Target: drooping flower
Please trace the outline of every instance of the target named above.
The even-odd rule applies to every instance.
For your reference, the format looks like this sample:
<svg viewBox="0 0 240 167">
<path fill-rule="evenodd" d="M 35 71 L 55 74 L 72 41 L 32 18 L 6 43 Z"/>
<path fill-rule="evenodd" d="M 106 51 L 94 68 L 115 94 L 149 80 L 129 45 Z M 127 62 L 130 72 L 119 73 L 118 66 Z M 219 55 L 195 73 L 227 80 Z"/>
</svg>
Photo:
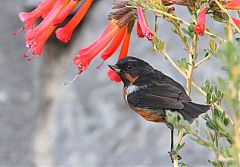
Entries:
<svg viewBox="0 0 240 167">
<path fill-rule="evenodd" d="M 128 1 L 114 1 L 114 5 L 113 9 L 116 9 L 116 11 L 109 13 L 109 20 L 111 20 L 109 24 L 102 35 L 97 40 L 87 47 L 79 50 L 79 55 L 74 57 L 74 62 L 77 66 L 79 71 L 81 72 L 87 69 L 92 60 L 102 51 L 101 57 L 104 61 L 111 57 L 119 47 L 122 44 L 118 59 L 119 60 L 127 56 L 129 48 L 131 34 L 135 21 L 133 12 Z M 150 42 L 154 38 L 154 34 L 150 30 L 145 19 L 142 9 L 139 7 L 137 8 L 138 14 L 138 18 L 137 33 L 139 37 L 146 37 Z M 108 76 L 111 80 L 116 82 L 120 82 L 120 78 L 116 72 L 110 69 L 108 72 Z M 106 46 L 107 48 L 103 50 Z"/>
<path fill-rule="evenodd" d="M 71 0 L 62 10 L 55 18 L 53 22 L 53 25 L 58 25 L 58 24 L 63 22 L 71 13 L 78 4 L 78 1 L 74 0 Z"/>
<path fill-rule="evenodd" d="M 84 3 L 74 16 L 63 28 L 59 28 L 56 32 L 56 35 L 59 40 L 66 43 L 70 40 L 73 32 L 77 26 L 81 21 L 87 12 L 91 5 L 93 1 L 94 0 L 86 0 Z M 76 2 L 76 0 L 73 0 L 72 5 L 71 7 L 70 5 L 70 10 L 69 15 L 72 10 L 73 10 Z M 59 21 L 62 22 L 62 20 Z"/>
<path fill-rule="evenodd" d="M 75 56 L 74 58 L 74 62 L 75 64 L 81 72 L 87 69 L 92 60 L 102 51 L 101 57 L 104 61 L 114 54 L 119 47 L 123 40 L 123 45 L 121 51 L 122 52 L 124 52 L 126 56 L 127 55 L 128 47 L 125 46 L 127 42 L 129 46 L 129 42 L 124 39 L 130 38 L 130 28 L 132 29 L 134 21 L 134 15 L 132 11 L 132 8 L 128 7 L 124 7 L 129 3 L 125 3 L 129 1 L 114 1 L 115 7 L 113 8 L 117 10 L 116 11 L 109 14 L 109 19 L 111 20 L 107 27 L 103 33 L 97 40 L 87 47 L 79 50 L 79 55 Z M 106 46 L 109 45 L 108 47 Z M 103 49 L 106 48 L 105 50 Z"/>
<path fill-rule="evenodd" d="M 127 56 L 129 48 L 130 43 L 130 39 L 133 26 L 134 23 L 130 22 L 128 26 L 128 27 L 123 43 L 121 48 L 120 53 L 118 57 L 118 61 Z M 117 82 L 120 82 L 121 80 L 119 76 L 114 70 L 110 69 L 109 68 L 108 74 L 108 78 L 109 76 L 110 80 Z"/>
<path fill-rule="evenodd" d="M 230 0 L 227 2 L 228 3 L 224 5 L 224 8 L 234 10 L 240 10 L 240 0 Z"/>
<path fill-rule="evenodd" d="M 202 36 L 204 33 L 206 26 L 206 8 L 202 8 L 200 11 L 200 12 L 197 19 L 197 23 L 194 27 L 194 31 L 199 35 Z"/>
<path fill-rule="evenodd" d="M 108 47 L 108 48 L 104 50 L 101 54 L 101 58 L 105 61 L 106 60 L 112 55 L 113 55 L 120 45 L 123 39 L 126 32 L 126 26 L 122 28 L 121 28 L 119 32 L 117 33 L 112 42 Z"/>
<path fill-rule="evenodd" d="M 84 17 L 94 0 L 85 0 L 77 12 L 72 18 L 64 27 L 57 29 L 58 25 L 63 22 L 78 5 L 81 0 L 44 0 L 38 4 L 37 8 L 31 12 L 27 13 L 23 12 L 19 14 L 20 19 L 26 25 L 20 30 L 26 29 L 27 31 L 25 35 L 26 45 L 29 49 L 24 56 L 24 57 L 31 61 L 36 56 L 40 56 L 43 50 L 44 45 L 54 31 L 56 30 L 56 37 L 61 41 L 66 43 L 70 40 L 74 30 Z M 94 42 L 87 47 L 79 50 L 79 55 L 74 57 L 74 62 L 77 66 L 79 70 L 78 75 L 74 79 L 79 76 L 81 72 L 86 70 L 93 59 L 102 51 L 101 57 L 104 61 L 113 55 L 120 46 L 122 44 L 118 60 L 119 60 L 127 56 L 129 47 L 131 34 L 135 21 L 134 12 L 128 0 L 115 0 L 113 3 L 115 11 L 109 14 L 109 18 L 110 22 L 100 37 Z M 145 37 L 150 41 L 153 39 L 154 35 L 150 30 L 145 19 L 142 9 L 139 7 L 137 8 L 138 14 L 138 19 L 137 32 L 140 38 Z M 118 82 L 120 79 L 118 75 L 113 71 L 109 70 L 108 75 L 111 80 Z M 35 28 L 34 26 L 35 22 L 41 17 L 43 19 Z M 32 51 L 33 56 L 28 58 L 28 55 Z"/>
<path fill-rule="evenodd" d="M 50 12 L 49 11 L 53 6 L 56 1 L 57 0 L 46 0 L 44 1 L 39 3 L 36 9 L 31 12 L 27 13 L 28 12 L 21 12 L 19 15 L 20 20 L 26 25 L 24 26 L 28 31 L 28 29 L 32 29 L 34 24 L 38 18 L 40 18 L 43 14 L 44 16 L 46 12 Z"/>
<path fill-rule="evenodd" d="M 33 60 L 31 59 L 38 55 L 39 56 L 41 55 L 43 48 L 44 45 L 47 40 L 53 32 L 55 30 L 56 26 L 52 24 L 55 18 L 66 5 L 67 5 L 68 1 L 69 0 L 57 0 L 53 7 L 49 12 L 48 14 L 44 19 L 38 26 L 33 29 L 28 30 L 26 34 L 25 33 L 26 45 L 29 49 L 28 52 L 23 56 L 26 58 L 28 58 L 28 60 Z M 27 54 L 31 51 L 33 52 L 33 56 L 29 58 Z"/>
<path fill-rule="evenodd" d="M 154 37 L 154 35 L 150 30 L 145 19 L 144 12 L 143 14 L 142 7 L 141 9 L 138 5 L 137 9 L 138 17 L 138 21 L 140 26 L 138 28 L 142 29 L 137 31 L 142 32 L 142 33 L 149 41 L 153 41 L 152 40 Z M 138 34 L 138 35 L 142 36 L 139 34 Z"/>
<path fill-rule="evenodd" d="M 100 38 L 99 38 L 92 44 L 89 47 L 82 49 L 79 50 L 79 55 L 75 56 L 74 58 L 74 62 L 77 66 L 80 72 L 81 71 L 85 71 L 88 67 L 90 63 L 97 55 L 99 53 L 102 51 L 120 30 L 118 26 L 117 25 L 116 20 L 112 20 L 109 24 L 111 24 L 108 26 L 112 27 L 112 29 L 108 29 L 106 33 L 106 30 L 104 35 L 103 33 Z"/>
<path fill-rule="evenodd" d="M 77 6 L 81 0 L 44 0 L 38 4 L 37 8 L 31 12 L 27 13 L 23 12 L 19 14 L 20 20 L 26 25 L 20 30 L 27 29 L 25 36 L 26 41 L 26 45 L 29 49 L 24 56 L 30 60 L 36 56 L 40 56 L 42 52 L 45 43 L 56 29 L 58 25 L 64 21 Z M 57 36 L 61 41 L 65 42 L 69 41 L 72 33 L 76 27 L 80 22 L 88 10 L 94 0 L 85 0 L 85 1 L 78 11 L 66 26 L 61 29 L 58 29 Z M 42 17 L 44 19 L 34 28 L 34 24 L 38 18 Z M 28 57 L 28 55 L 31 51 L 33 55 L 32 57 Z M 18 30 L 15 34 L 19 32 Z"/>
</svg>

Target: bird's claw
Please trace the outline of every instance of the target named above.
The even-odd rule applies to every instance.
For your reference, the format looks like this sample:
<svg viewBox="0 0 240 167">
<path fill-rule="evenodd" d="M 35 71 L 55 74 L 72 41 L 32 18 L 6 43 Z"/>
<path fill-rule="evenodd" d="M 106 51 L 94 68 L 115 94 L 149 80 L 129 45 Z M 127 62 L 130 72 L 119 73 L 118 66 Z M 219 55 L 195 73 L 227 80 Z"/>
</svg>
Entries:
<svg viewBox="0 0 240 167">
<path fill-rule="evenodd" d="M 173 162 L 176 157 L 178 159 L 176 160 L 180 160 L 183 158 L 179 155 L 178 155 L 176 151 L 172 150 L 168 152 L 172 161 Z"/>
</svg>

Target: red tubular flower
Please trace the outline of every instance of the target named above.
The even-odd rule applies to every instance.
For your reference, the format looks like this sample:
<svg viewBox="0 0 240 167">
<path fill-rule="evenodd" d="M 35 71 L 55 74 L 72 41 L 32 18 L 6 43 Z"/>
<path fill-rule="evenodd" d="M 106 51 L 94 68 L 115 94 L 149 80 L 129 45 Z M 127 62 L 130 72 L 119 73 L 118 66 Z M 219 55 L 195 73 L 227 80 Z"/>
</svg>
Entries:
<svg viewBox="0 0 240 167">
<path fill-rule="evenodd" d="M 121 49 L 120 53 L 118 57 L 118 61 L 127 56 L 129 48 L 130 42 L 132 29 L 134 25 L 134 22 L 130 22 L 128 25 L 127 33 L 126 33 Z M 120 82 L 121 80 L 119 76 L 116 72 L 111 69 L 109 69 L 108 74 L 108 78 L 109 76 L 110 80 L 117 82 Z"/>
<path fill-rule="evenodd" d="M 25 28 L 28 30 L 25 36 L 26 41 L 26 45 L 29 49 L 25 55 L 24 53 L 24 57 L 30 60 L 37 55 L 41 55 L 43 48 L 45 43 L 60 23 L 62 23 L 66 18 L 71 13 L 81 0 L 44 0 L 38 4 L 37 8 L 31 12 L 27 13 L 23 12 L 19 14 L 20 19 L 25 24 L 24 28 L 23 28 L 13 34 L 16 34 Z M 78 11 L 68 23 L 64 27 L 57 30 L 56 35 L 57 33 L 57 38 L 64 42 L 69 42 L 72 33 L 76 27 L 80 22 L 88 10 L 93 1 L 94 0 L 85 0 L 85 1 Z M 40 18 L 42 15 L 43 21 L 33 29 L 34 24 L 38 18 Z M 33 57 L 29 59 L 27 55 L 32 51 L 33 53 Z"/>
<path fill-rule="evenodd" d="M 143 35 L 150 41 L 152 41 L 152 40 L 154 37 L 154 35 L 150 30 L 145 19 L 144 14 L 141 8 L 138 6 L 137 9 L 138 17 L 138 21 Z"/>
<path fill-rule="evenodd" d="M 120 45 L 123 39 L 126 32 L 126 28 L 127 30 L 126 26 L 122 28 L 121 29 L 118 33 L 117 33 L 109 47 L 102 52 L 101 57 L 104 61 L 108 59 L 111 55 L 113 55 Z"/>
<path fill-rule="evenodd" d="M 28 58 L 27 54 L 31 51 L 33 51 L 34 58 L 36 54 L 37 55 L 41 55 L 42 51 L 42 48 L 47 40 L 53 32 L 55 30 L 56 26 L 52 26 L 54 25 L 52 24 L 55 18 L 66 5 L 68 4 L 69 0 L 57 0 L 50 12 L 48 14 L 42 22 L 35 28 L 28 31 L 27 32 L 25 35 L 26 42 L 26 46 L 30 48 L 29 49 L 28 51 L 24 56 L 24 57 Z M 32 60 L 32 58 L 29 58 L 29 60 Z"/>
<path fill-rule="evenodd" d="M 123 43 L 118 59 L 118 61 L 127 56 L 130 42 L 130 39 L 131 33 L 127 33 L 124 39 Z M 121 80 L 119 76 L 116 72 L 111 69 L 109 69 L 108 73 L 108 77 L 109 77 L 111 81 L 120 82 Z"/>
<path fill-rule="evenodd" d="M 88 67 L 88 66 L 93 59 L 99 52 L 101 52 L 114 37 L 120 29 L 119 28 L 116 22 L 116 20 L 112 20 L 109 24 L 112 24 L 107 27 L 108 31 L 102 34 L 100 38 L 99 38 L 92 44 L 88 47 L 84 49 L 80 49 L 79 51 L 79 55 L 75 56 L 74 58 L 74 62 L 77 66 L 80 72 L 81 71 L 85 71 Z M 112 27 L 112 29 L 109 29 L 109 27 Z"/>
<path fill-rule="evenodd" d="M 56 1 L 57 0 L 46 0 L 44 1 L 39 3 L 37 8 L 31 12 L 27 13 L 25 12 L 21 12 L 19 15 L 20 20 L 25 23 L 25 26 L 23 26 L 27 29 L 32 29 L 35 22 L 39 17 L 50 10 L 53 6 Z"/>
<path fill-rule="evenodd" d="M 137 34 L 139 38 L 144 38 L 144 34 L 143 33 L 138 19 L 137 24 Z"/>
<path fill-rule="evenodd" d="M 81 21 L 87 12 L 91 5 L 93 1 L 94 0 L 86 0 L 79 10 L 78 11 L 74 16 L 63 28 L 59 28 L 56 32 L 56 35 L 59 40 L 66 43 L 71 39 L 72 34 L 74 30 Z"/>
<path fill-rule="evenodd" d="M 197 19 L 197 23 L 194 27 L 194 31 L 199 35 L 202 36 L 204 34 L 206 21 L 206 8 L 202 8 L 200 11 L 200 12 Z"/>
<path fill-rule="evenodd" d="M 123 42 L 119 57 L 118 59 L 120 59 L 126 56 L 127 56 L 129 44 L 130 42 L 130 35 L 135 22 L 134 15 L 132 8 L 127 7 L 126 5 L 129 5 L 127 1 L 114 1 L 114 6 L 113 8 L 117 10 L 115 11 L 110 13 L 109 16 L 109 20 L 111 20 L 101 37 L 97 39 L 97 40 L 87 47 L 79 50 L 79 55 L 78 55 L 74 57 L 74 61 L 75 65 L 77 65 L 79 72 L 80 73 L 88 68 L 88 67 L 90 63 L 97 55 L 99 53 L 109 44 L 109 46 L 102 52 L 101 57 L 104 61 L 110 57 L 112 55 L 113 55 L 123 41 Z M 113 71 L 109 70 L 108 72 L 108 76 L 109 76 L 111 80 L 118 82 L 120 81 L 120 77 Z"/>
<path fill-rule="evenodd" d="M 44 45 L 54 31 L 56 27 L 54 26 L 50 26 L 41 36 L 39 40 L 40 41 L 30 47 L 29 52 L 30 50 L 32 51 L 34 55 L 41 55 L 41 54 L 43 50 Z M 30 58 L 28 58 L 28 60 L 32 60 L 35 56 L 34 56 Z M 27 58 L 27 55 L 26 56 Z"/>
<path fill-rule="evenodd" d="M 227 9 L 236 10 L 240 10 L 240 0 L 229 0 L 227 4 L 223 6 Z"/>
<path fill-rule="evenodd" d="M 67 17 L 74 9 L 78 4 L 78 1 L 74 0 L 71 0 L 59 14 L 58 17 L 57 15 L 53 22 L 53 25 L 57 25 L 63 22 Z"/>
<path fill-rule="evenodd" d="M 231 17 L 235 24 L 240 28 L 240 20 L 233 17 Z"/>
<path fill-rule="evenodd" d="M 105 29 L 104 31 L 99 38 L 101 38 L 107 35 L 112 28 L 113 30 L 114 24 L 110 23 L 109 23 Z M 83 51 L 86 51 L 93 47 L 95 45 L 97 45 L 95 44 L 99 41 L 97 40 L 95 41 L 87 47 L 85 48 L 80 49 Z"/>
</svg>

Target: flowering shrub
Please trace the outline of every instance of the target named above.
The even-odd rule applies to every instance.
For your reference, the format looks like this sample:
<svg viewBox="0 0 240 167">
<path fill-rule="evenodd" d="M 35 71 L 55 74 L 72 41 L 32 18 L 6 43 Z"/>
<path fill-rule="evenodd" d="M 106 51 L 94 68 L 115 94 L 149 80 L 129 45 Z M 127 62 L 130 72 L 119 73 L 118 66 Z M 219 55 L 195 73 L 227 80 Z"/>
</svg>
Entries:
<svg viewBox="0 0 240 167">
<path fill-rule="evenodd" d="M 182 137 L 186 131 L 193 140 L 214 152 L 217 158 L 209 161 L 212 166 L 240 166 L 240 93 L 240 44 L 235 38 L 240 32 L 240 22 L 239 18 L 240 0 L 177 0 L 114 0 L 113 5 L 113 10 L 109 15 L 109 23 L 99 38 L 88 46 L 79 50 L 78 54 L 74 58 L 74 62 L 77 67 L 79 72 L 77 76 L 81 73 L 87 70 L 92 60 L 100 54 L 101 58 L 105 61 L 114 54 L 117 49 L 120 48 L 118 59 L 119 60 L 127 56 L 132 32 L 135 31 L 139 38 L 146 38 L 157 52 L 164 56 L 178 72 L 186 78 L 188 96 L 191 94 L 191 87 L 194 86 L 202 95 L 206 97 L 206 103 L 212 105 L 212 114 L 208 114 L 203 117 L 206 123 L 206 139 L 199 136 L 200 127 L 193 129 L 188 122 L 182 120 L 178 120 L 178 116 L 173 113 L 168 113 L 168 121 L 172 123 L 179 131 L 178 140 L 175 145 L 175 149 L 177 153 L 183 148 L 184 144 L 181 144 Z M 70 40 L 74 30 L 81 21 L 94 1 L 92 0 L 44 0 L 38 4 L 37 8 L 28 13 L 24 12 L 19 14 L 20 20 L 24 23 L 24 27 L 14 34 L 26 29 L 25 39 L 28 50 L 24 56 L 29 61 L 37 56 L 41 56 L 44 45 L 50 36 L 55 32 L 58 39 L 66 44 Z M 195 70 L 203 63 L 214 56 L 222 61 L 227 78 L 223 79 L 218 79 L 218 84 L 214 85 L 208 81 L 202 87 L 195 84 L 192 79 Z M 188 59 L 184 58 L 180 60 L 173 60 L 167 52 L 166 43 L 157 35 L 158 25 L 157 19 L 164 19 L 172 25 L 172 32 L 176 34 L 182 42 Z M 207 28 L 206 21 L 208 15 L 217 22 L 221 22 L 226 36 L 220 36 L 211 31 Z M 199 55 L 199 39 L 203 36 L 207 36 L 209 41 L 209 47 L 204 49 L 205 56 Z M 175 12 L 179 5 L 184 6 L 189 13 L 189 17 L 192 21 L 187 23 L 186 18 L 180 18 Z M 148 19 L 144 13 L 151 12 L 155 16 L 154 30 L 151 29 L 152 25 L 148 25 Z M 75 8 L 79 8 L 76 13 L 64 27 L 59 28 L 59 26 L 72 12 Z M 232 120 L 227 114 L 220 104 L 224 99 L 227 103 L 231 111 Z M 109 70 L 108 75 L 111 80 L 119 82 L 120 78 L 114 71 Z M 238 14 L 238 18 L 230 15 L 229 10 L 234 10 Z M 178 166 L 178 158 L 177 154 L 173 162 L 174 166 Z M 36 21 L 42 17 L 42 22 L 35 26 Z M 199 56 L 201 61 L 196 61 Z M 32 52 L 32 56 L 28 55 Z"/>
</svg>

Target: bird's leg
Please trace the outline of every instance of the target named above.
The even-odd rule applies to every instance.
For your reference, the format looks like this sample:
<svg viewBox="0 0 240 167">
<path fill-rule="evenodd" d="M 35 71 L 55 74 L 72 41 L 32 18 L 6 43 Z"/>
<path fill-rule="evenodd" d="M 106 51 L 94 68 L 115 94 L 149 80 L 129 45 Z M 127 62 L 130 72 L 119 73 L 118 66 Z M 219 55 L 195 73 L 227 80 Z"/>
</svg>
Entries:
<svg viewBox="0 0 240 167">
<path fill-rule="evenodd" d="M 169 153 L 170 157 L 172 161 L 173 164 L 173 162 L 175 157 L 177 156 L 177 159 L 180 160 L 182 159 L 182 157 L 178 155 L 174 149 L 174 129 L 172 126 L 171 131 L 171 149 Z"/>
<path fill-rule="evenodd" d="M 174 148 L 174 128 L 172 128 L 171 131 L 171 152 Z"/>
</svg>

